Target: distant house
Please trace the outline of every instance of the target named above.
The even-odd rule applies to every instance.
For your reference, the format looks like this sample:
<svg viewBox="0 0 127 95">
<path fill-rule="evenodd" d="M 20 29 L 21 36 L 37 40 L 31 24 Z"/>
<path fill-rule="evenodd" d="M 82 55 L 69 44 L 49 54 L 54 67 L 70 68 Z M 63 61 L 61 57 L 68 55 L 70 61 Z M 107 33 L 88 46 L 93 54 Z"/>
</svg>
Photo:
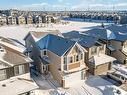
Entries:
<svg viewBox="0 0 127 95">
<path fill-rule="evenodd" d="M 10 25 L 16 25 L 17 24 L 17 20 L 16 17 L 10 16 L 8 17 L 7 18 L 7 24 Z"/>
<path fill-rule="evenodd" d="M 15 17 L 19 15 L 19 11 L 15 9 L 10 9 L 9 12 L 9 16 L 15 16 Z"/>
<path fill-rule="evenodd" d="M 34 17 L 34 20 L 35 24 L 42 24 L 42 16 L 38 15 Z"/>
<path fill-rule="evenodd" d="M 94 75 L 100 75 L 106 73 L 111 69 L 111 66 L 112 62 L 116 59 L 110 56 L 106 55 L 106 43 L 101 40 L 97 38 L 86 35 L 81 34 L 77 31 L 73 31 L 71 32 L 65 33 L 63 34 L 65 38 L 67 38 L 73 41 L 75 41 L 83 47 L 89 52 L 86 53 L 85 60 L 85 64 L 86 62 L 89 69 L 89 72 Z"/>
<path fill-rule="evenodd" d="M 0 89 L 1 95 L 19 95 L 30 94 L 32 90 L 34 90 L 38 88 L 38 86 L 31 80 L 30 75 L 30 70 L 29 65 L 32 61 L 31 59 L 23 54 L 21 49 L 14 44 L 13 43 L 12 41 L 2 37 L 0 37 L 1 41 L 0 39 Z"/>
<path fill-rule="evenodd" d="M 7 20 L 6 16 L 0 16 L 0 26 L 7 25 Z"/>
<path fill-rule="evenodd" d="M 33 24 L 33 17 L 31 16 L 26 16 L 25 20 L 26 18 L 26 24 Z"/>
<path fill-rule="evenodd" d="M 85 53 L 86 52 L 87 52 L 83 47 L 74 41 L 69 40 L 64 38 L 63 37 L 52 34 L 45 34 L 47 35 L 43 36 L 39 39 L 33 43 L 31 42 L 32 43 L 31 46 L 32 49 L 31 54 L 34 61 L 34 65 L 36 66 L 36 70 L 43 74 L 49 74 L 49 71 L 53 77 L 61 86 L 66 88 L 71 86 L 75 83 L 79 81 L 84 80 L 86 76 L 86 70 L 88 69 L 84 61 Z M 26 44 L 28 43 L 27 40 L 28 40 L 26 37 Z M 36 39 L 32 35 L 33 39 Z"/>
<path fill-rule="evenodd" d="M 20 16 L 16 19 L 18 19 L 18 24 L 21 25 L 26 24 L 26 20 L 24 16 Z"/>
<path fill-rule="evenodd" d="M 110 26 L 105 26 L 105 28 L 95 28 L 85 32 L 81 32 L 83 33 L 97 38 L 104 40 L 107 44 L 107 54 L 112 56 L 114 57 L 119 61 L 125 64 L 127 64 L 127 53 L 126 49 L 127 50 L 126 46 L 127 38 L 127 26 L 125 25 L 108 25 Z"/>
</svg>

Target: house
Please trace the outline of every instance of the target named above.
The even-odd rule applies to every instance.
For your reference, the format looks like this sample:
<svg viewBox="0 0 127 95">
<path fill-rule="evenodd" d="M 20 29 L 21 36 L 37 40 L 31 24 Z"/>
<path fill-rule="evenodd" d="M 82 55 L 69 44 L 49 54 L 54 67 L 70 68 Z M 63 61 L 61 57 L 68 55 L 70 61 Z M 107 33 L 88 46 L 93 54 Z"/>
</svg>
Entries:
<svg viewBox="0 0 127 95">
<path fill-rule="evenodd" d="M 15 16 L 15 17 L 19 15 L 19 11 L 14 9 L 10 9 L 9 12 L 9 16 Z"/>
<path fill-rule="evenodd" d="M 42 17 L 40 15 L 36 15 L 38 16 L 35 16 L 34 20 L 35 24 L 42 24 Z"/>
<path fill-rule="evenodd" d="M 26 24 L 26 20 L 24 16 L 19 16 L 18 19 L 18 24 L 21 25 Z"/>
<path fill-rule="evenodd" d="M 90 73 L 94 75 L 100 75 L 106 73 L 111 69 L 111 66 L 112 62 L 116 59 L 110 56 L 106 55 L 106 43 L 103 41 L 97 38 L 86 35 L 80 34 L 80 32 L 78 31 L 70 31 L 72 32 L 64 33 L 63 35 L 64 37 L 69 39 L 73 41 L 75 41 L 83 47 L 88 51 L 85 57 L 85 64 L 86 62 L 89 69 L 89 73 Z"/>
<path fill-rule="evenodd" d="M 39 40 L 35 41 L 35 43 L 32 43 L 31 47 L 32 49 L 31 54 L 34 61 L 34 65 L 36 66 L 36 70 L 43 74 L 48 75 L 50 72 L 53 77 L 62 87 L 67 88 L 71 86 L 75 83 L 85 79 L 86 77 L 86 70 L 88 69 L 85 63 L 84 59 L 86 50 L 80 45 L 74 41 L 69 40 L 64 38 L 63 37 L 52 34 L 46 34 L 46 35 L 41 37 Z M 28 40 L 27 38 L 26 40 Z"/>
<path fill-rule="evenodd" d="M 26 23 L 29 24 L 33 24 L 33 17 L 31 16 L 26 16 L 25 20 L 26 18 Z"/>
<path fill-rule="evenodd" d="M 26 36 L 24 39 L 25 40 L 25 44 L 27 48 L 27 49 L 31 47 L 32 44 L 34 44 L 40 39 L 45 36 L 49 34 L 57 35 L 61 37 L 63 37 L 62 33 L 60 31 L 56 30 L 47 30 L 43 31 L 30 31 Z"/>
<path fill-rule="evenodd" d="M 107 54 L 113 56 L 111 57 L 115 57 L 121 64 L 121 62 L 126 65 L 127 63 L 127 53 L 126 49 L 127 49 L 126 45 L 127 39 L 127 26 L 125 25 L 107 25 L 109 26 L 105 26 L 104 28 L 95 28 L 85 32 L 81 32 L 84 34 L 90 35 L 91 36 L 96 37 L 103 40 L 107 43 Z"/>
<path fill-rule="evenodd" d="M 30 72 L 29 65 L 32 61 L 29 57 L 25 56 L 20 50 L 22 50 L 14 44 L 13 43 L 12 41 L 2 37 L 0 37 L 0 89 L 1 95 L 26 95 L 26 94 L 28 95 L 34 90 L 38 88 L 38 87 L 33 80 L 31 80 L 30 76 Z"/>
<path fill-rule="evenodd" d="M 6 16 L 0 16 L 0 26 L 7 25 L 7 20 Z"/>
<path fill-rule="evenodd" d="M 7 24 L 10 25 L 16 25 L 17 24 L 17 20 L 16 17 L 10 16 L 8 17 L 7 18 Z"/>
</svg>

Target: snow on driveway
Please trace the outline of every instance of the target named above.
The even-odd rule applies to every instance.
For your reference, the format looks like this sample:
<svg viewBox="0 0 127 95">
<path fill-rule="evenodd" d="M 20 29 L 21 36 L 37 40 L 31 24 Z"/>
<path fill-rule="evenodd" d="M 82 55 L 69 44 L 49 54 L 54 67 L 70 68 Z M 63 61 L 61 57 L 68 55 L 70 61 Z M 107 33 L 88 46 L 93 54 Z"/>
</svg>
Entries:
<svg viewBox="0 0 127 95">
<path fill-rule="evenodd" d="M 105 80 L 98 76 L 91 76 L 90 78 L 85 81 L 75 85 L 69 89 L 67 91 L 73 95 L 127 95 L 127 92 L 123 90 L 118 87 L 117 87 L 111 83 Z M 118 89 L 121 93 L 122 94 L 117 94 L 116 92 Z"/>
</svg>

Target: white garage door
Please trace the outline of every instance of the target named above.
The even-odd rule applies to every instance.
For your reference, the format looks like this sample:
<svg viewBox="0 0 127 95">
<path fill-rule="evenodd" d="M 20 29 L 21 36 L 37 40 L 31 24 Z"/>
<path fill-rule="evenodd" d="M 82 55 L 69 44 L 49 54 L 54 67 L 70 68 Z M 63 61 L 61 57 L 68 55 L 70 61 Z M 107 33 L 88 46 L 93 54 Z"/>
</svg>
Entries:
<svg viewBox="0 0 127 95">
<path fill-rule="evenodd" d="M 65 85 L 66 87 L 70 87 L 74 85 L 78 82 L 80 82 L 83 78 L 83 72 L 79 71 L 81 72 L 76 72 L 68 75 L 66 76 L 65 77 Z"/>
</svg>

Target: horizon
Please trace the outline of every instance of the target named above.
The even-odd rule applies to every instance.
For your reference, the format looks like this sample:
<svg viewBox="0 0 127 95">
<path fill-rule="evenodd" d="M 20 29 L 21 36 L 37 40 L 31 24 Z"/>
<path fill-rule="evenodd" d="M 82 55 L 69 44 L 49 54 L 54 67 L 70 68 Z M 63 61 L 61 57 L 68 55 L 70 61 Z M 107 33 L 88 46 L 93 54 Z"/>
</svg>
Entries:
<svg viewBox="0 0 127 95">
<path fill-rule="evenodd" d="M 14 9 L 28 11 L 65 11 L 63 10 L 72 11 L 85 11 L 89 10 L 94 11 L 112 11 L 110 10 L 119 11 L 126 11 L 127 9 L 127 4 L 126 0 L 109 0 L 105 1 L 101 0 L 78 0 L 78 3 L 77 0 L 51 0 L 53 1 L 49 0 L 35 0 L 37 1 L 33 0 L 5 0 L 0 3 L 0 8 L 1 10 Z"/>
</svg>

